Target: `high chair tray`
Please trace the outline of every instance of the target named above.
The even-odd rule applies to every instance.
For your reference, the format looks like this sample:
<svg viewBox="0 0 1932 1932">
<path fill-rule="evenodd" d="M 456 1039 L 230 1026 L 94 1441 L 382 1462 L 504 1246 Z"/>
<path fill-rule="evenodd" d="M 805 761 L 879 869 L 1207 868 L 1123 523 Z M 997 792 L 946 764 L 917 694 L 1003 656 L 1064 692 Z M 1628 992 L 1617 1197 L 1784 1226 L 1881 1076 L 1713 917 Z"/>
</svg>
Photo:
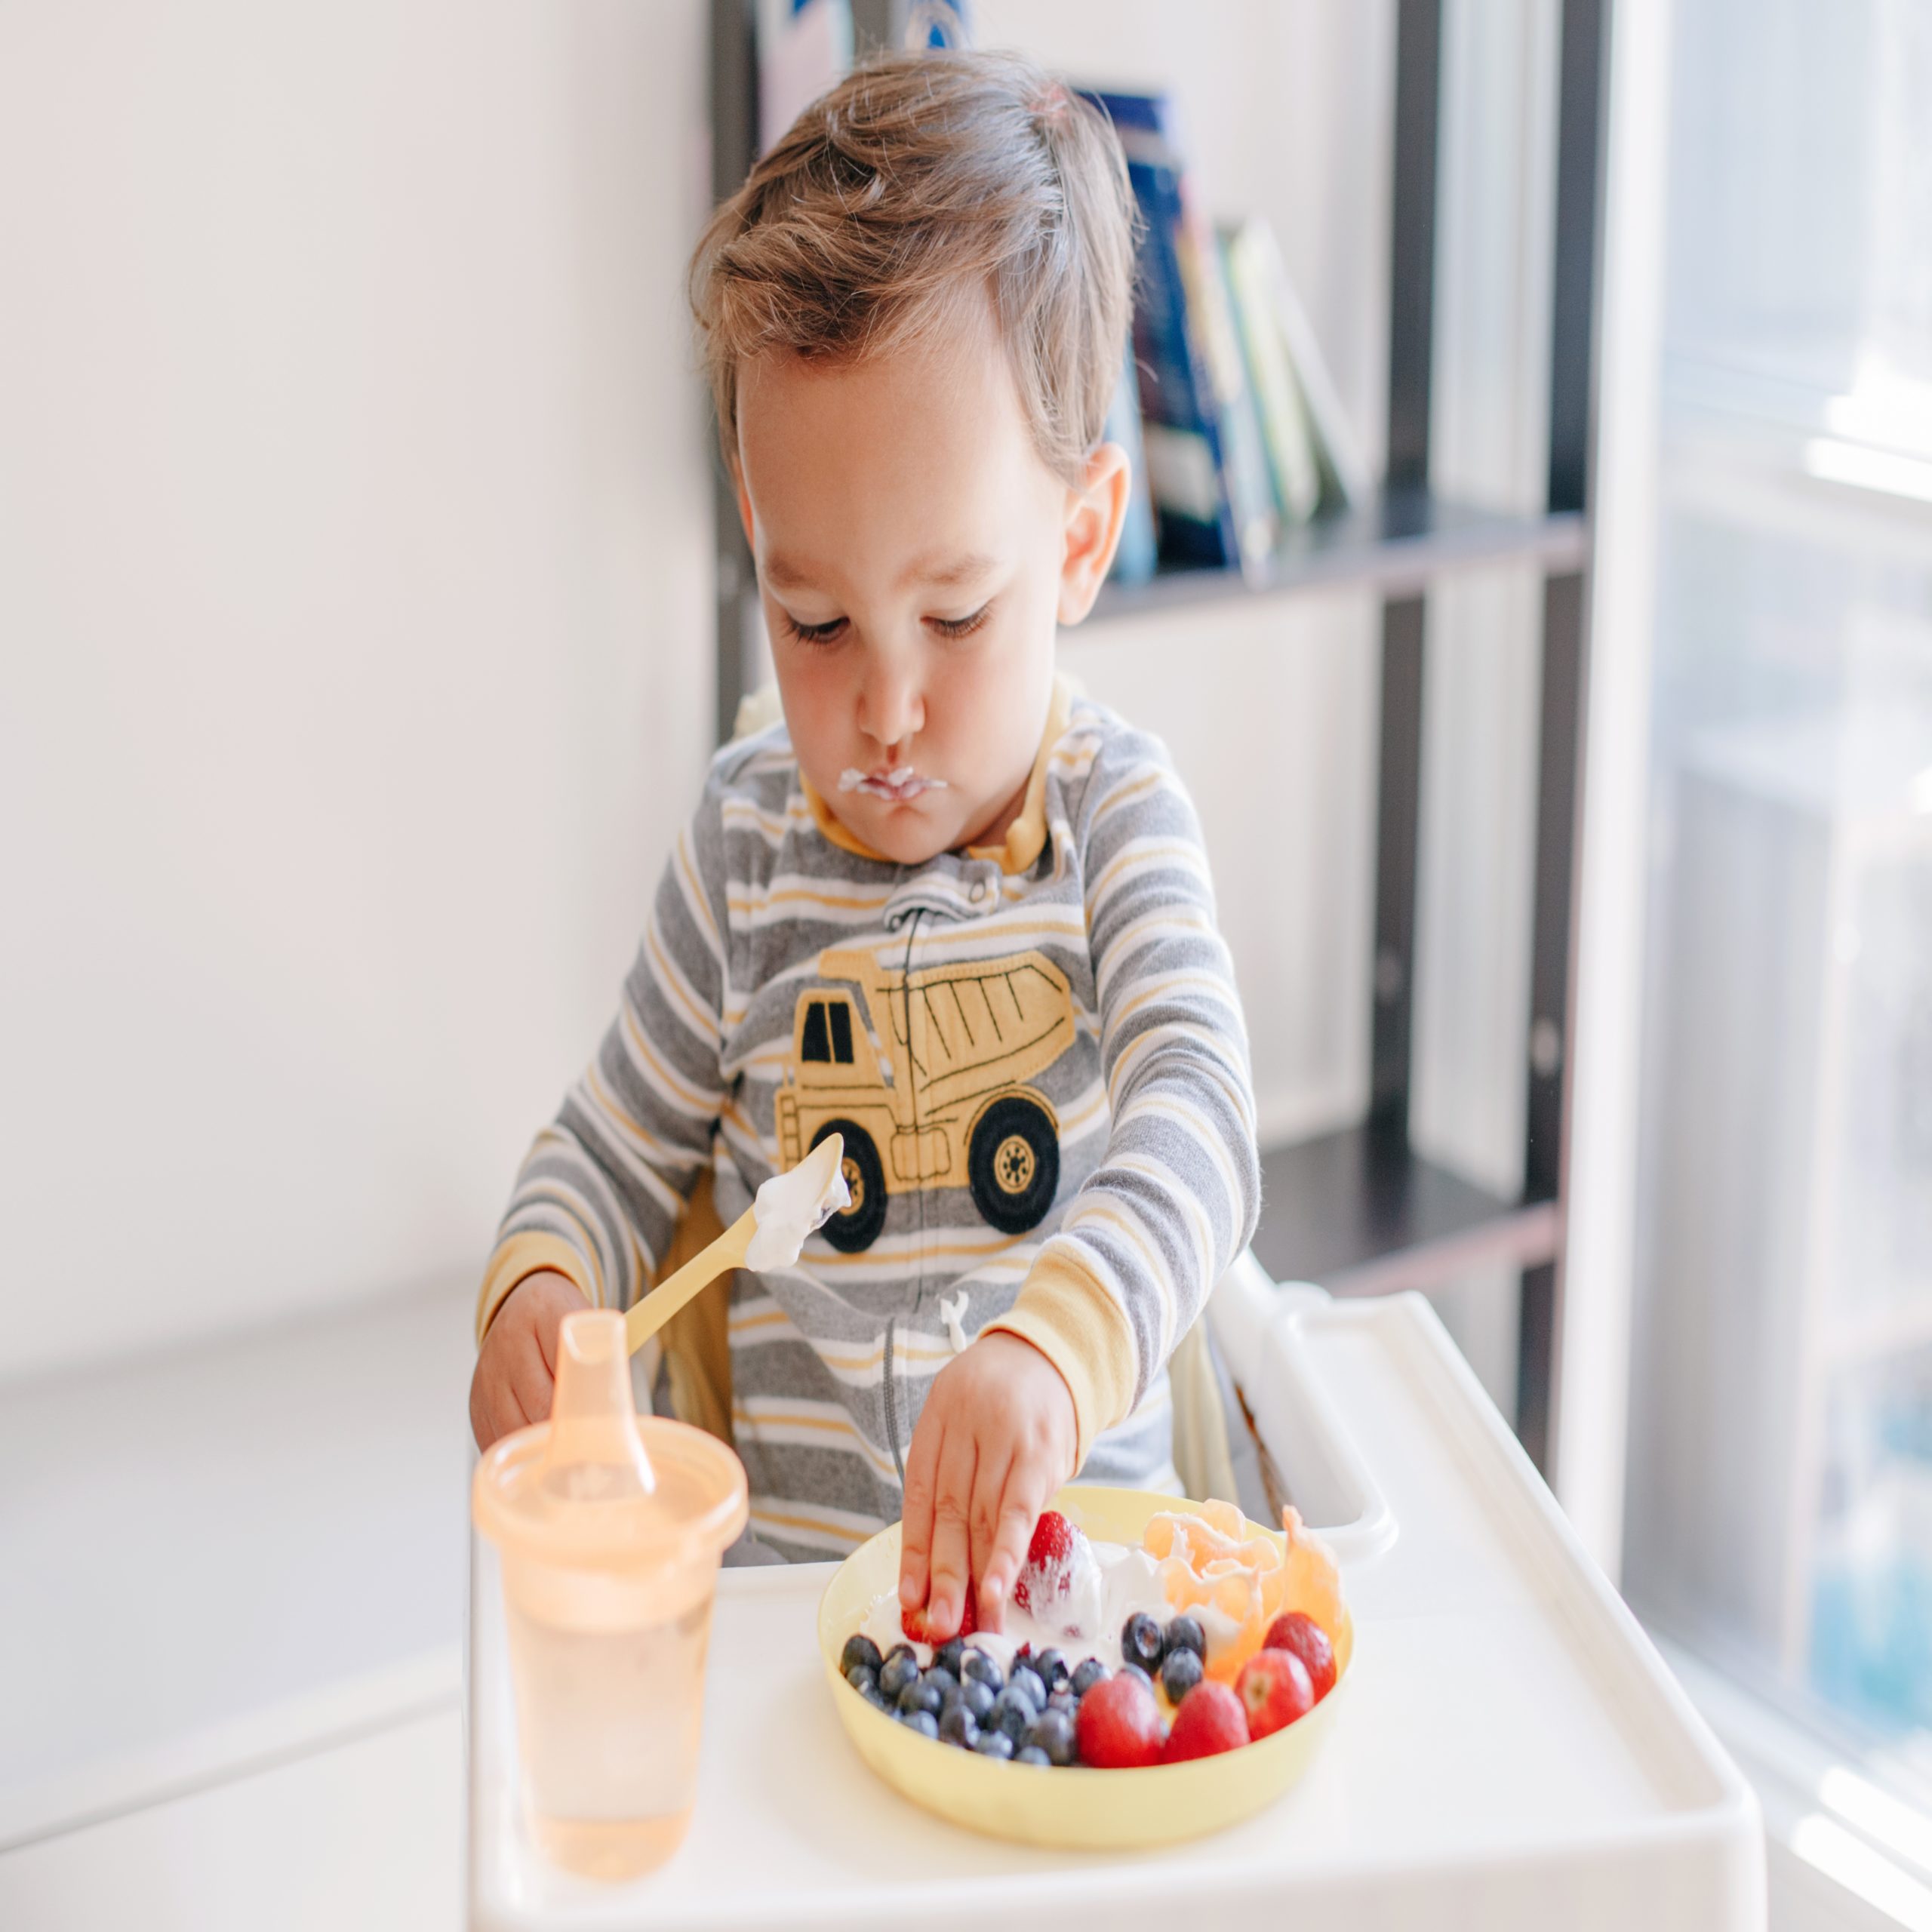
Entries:
<svg viewBox="0 0 1932 1932">
<path fill-rule="evenodd" d="M 1300 1507 L 1337 1549 L 1357 1633 L 1350 1706 L 1303 1780 L 1247 1823 L 1184 1845 L 1124 1855 L 1045 1852 L 954 1829 L 897 1795 L 864 1765 L 840 1728 L 814 1635 L 817 1607 L 834 1564 L 731 1571 L 721 1575 L 711 1645 L 699 1791 L 688 1839 L 663 1869 L 623 1886 L 577 1881 L 538 1859 L 521 1823 L 498 1576 L 488 1546 L 473 1545 L 469 1644 L 469 1903 L 473 1926 L 540 1932 L 597 1928 L 874 1927 L 983 1928 L 1023 1913 L 1028 1924 L 1171 1931 L 1190 1913 L 1321 1932 L 1372 1924 L 1382 1932 L 1479 1924 L 1486 1930 L 1745 1932 L 1764 1924 L 1763 1847 L 1755 1801 L 1570 1527 L 1426 1303 L 1415 1295 L 1343 1303 L 1273 1291 L 1256 1300 L 1237 1361 L 1263 1438 Z"/>
</svg>

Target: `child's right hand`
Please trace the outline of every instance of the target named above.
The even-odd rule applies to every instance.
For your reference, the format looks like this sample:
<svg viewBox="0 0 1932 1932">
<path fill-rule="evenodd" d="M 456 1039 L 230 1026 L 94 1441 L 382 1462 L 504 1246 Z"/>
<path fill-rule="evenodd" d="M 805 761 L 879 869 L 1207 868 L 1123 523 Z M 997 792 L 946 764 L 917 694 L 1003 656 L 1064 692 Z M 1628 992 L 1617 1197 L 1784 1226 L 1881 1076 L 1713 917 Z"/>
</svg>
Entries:
<svg viewBox="0 0 1932 1932">
<path fill-rule="evenodd" d="M 473 1432 L 480 1451 L 510 1431 L 547 1419 L 551 1408 L 560 1327 L 565 1315 L 589 1305 L 576 1285 L 561 1273 L 545 1270 L 525 1278 L 504 1300 L 485 1334 L 472 1379 L 469 1404 Z"/>
</svg>

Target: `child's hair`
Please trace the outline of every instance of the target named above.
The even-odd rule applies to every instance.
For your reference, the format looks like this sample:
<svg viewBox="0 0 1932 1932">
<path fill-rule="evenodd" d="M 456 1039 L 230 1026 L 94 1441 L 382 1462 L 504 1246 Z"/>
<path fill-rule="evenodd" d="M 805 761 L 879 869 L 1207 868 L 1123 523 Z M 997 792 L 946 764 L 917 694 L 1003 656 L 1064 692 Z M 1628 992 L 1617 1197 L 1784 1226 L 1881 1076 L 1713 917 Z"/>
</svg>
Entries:
<svg viewBox="0 0 1932 1932">
<path fill-rule="evenodd" d="M 929 50 L 874 57 L 808 107 L 711 221 L 694 256 L 689 285 L 728 459 L 736 463 L 737 373 L 746 358 L 779 348 L 809 358 L 855 358 L 907 342 L 955 315 L 978 288 L 989 292 L 1038 454 L 1063 481 L 1076 482 L 1100 438 L 1121 365 L 1130 316 L 1135 218 L 1124 158 L 1109 122 L 1099 109 L 1018 54 Z"/>
</svg>

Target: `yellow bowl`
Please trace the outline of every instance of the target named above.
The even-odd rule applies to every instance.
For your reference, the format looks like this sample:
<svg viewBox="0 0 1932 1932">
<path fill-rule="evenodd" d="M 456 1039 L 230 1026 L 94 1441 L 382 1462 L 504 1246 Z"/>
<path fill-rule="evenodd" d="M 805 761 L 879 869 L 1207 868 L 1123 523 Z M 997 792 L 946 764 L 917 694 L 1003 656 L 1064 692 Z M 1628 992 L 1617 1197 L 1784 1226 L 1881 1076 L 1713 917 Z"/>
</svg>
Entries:
<svg viewBox="0 0 1932 1932">
<path fill-rule="evenodd" d="M 869 1703 L 844 1681 L 838 1666 L 843 1647 L 881 1594 L 897 1586 L 900 1530 L 896 1524 L 855 1551 L 832 1579 L 820 1602 L 818 1633 L 825 1668 L 838 1714 L 860 1755 L 885 1781 L 916 1804 L 953 1823 L 1003 1838 L 1058 1849 L 1126 1850 L 1195 1838 L 1244 1820 L 1275 1801 L 1299 1778 L 1327 1732 L 1353 1661 L 1327 1697 L 1297 1722 L 1259 1742 L 1213 1757 L 1130 1771 L 1017 1767 L 924 1738 Z M 1158 1512 L 1192 1508 L 1168 1495 L 1081 1486 L 1062 1491 L 1054 1505 L 1094 1539 L 1137 1545 L 1149 1518 Z M 1251 1532 L 1282 1542 L 1281 1533 L 1251 1524 Z"/>
</svg>

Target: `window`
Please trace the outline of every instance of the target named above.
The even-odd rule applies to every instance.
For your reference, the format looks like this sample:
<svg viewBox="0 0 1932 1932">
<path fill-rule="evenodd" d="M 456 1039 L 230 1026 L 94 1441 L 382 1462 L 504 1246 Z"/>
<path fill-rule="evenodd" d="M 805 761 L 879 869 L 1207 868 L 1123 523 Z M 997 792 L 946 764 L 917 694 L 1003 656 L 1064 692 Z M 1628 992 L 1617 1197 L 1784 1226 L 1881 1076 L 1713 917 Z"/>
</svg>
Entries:
<svg viewBox="0 0 1932 1932">
<path fill-rule="evenodd" d="M 807 1008 L 801 1041 L 801 1058 L 806 1062 L 851 1065 L 854 1062 L 852 1014 L 849 1003 L 843 1000 L 813 1000 Z"/>
<path fill-rule="evenodd" d="M 1642 1118 L 1625 1586 L 1652 1626 L 1771 1701 L 1918 1826 L 1900 1864 L 1932 1915 L 1932 10 L 1918 0 L 1679 0 L 1676 15 L 1661 441 L 1658 604 L 1652 677 Z"/>
<path fill-rule="evenodd" d="M 824 1001 L 814 1001 L 808 1006 L 802 1032 L 801 1048 L 801 1060 L 808 1063 L 827 1063 L 832 1057 L 828 1042 L 826 1008 Z"/>
</svg>

